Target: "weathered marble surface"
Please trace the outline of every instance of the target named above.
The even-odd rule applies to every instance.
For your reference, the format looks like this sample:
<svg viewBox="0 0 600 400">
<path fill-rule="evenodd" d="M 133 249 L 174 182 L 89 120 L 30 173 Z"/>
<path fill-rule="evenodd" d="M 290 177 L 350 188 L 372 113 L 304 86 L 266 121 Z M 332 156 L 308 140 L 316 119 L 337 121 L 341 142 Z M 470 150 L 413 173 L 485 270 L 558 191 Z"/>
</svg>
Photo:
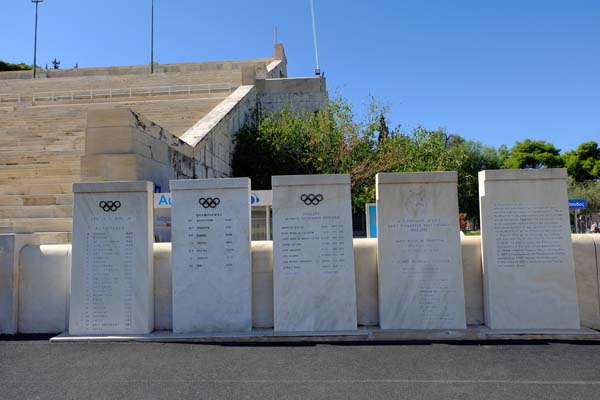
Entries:
<svg viewBox="0 0 600 400">
<path fill-rule="evenodd" d="M 28 334 L 57 333 L 65 332 L 68 328 L 69 297 L 71 264 L 71 245 L 67 244 L 60 245 L 30 245 L 23 247 L 20 257 L 19 290 L 19 315 L 18 332 Z"/>
<path fill-rule="evenodd" d="M 482 325 L 486 322 L 484 318 L 483 295 L 482 264 L 481 255 L 481 236 L 462 236 L 461 240 L 462 262 L 465 293 L 465 308 L 467 321 L 467 325 Z"/>
<path fill-rule="evenodd" d="M 273 241 L 252 241 L 252 300 L 253 328 L 271 328 L 274 326 L 273 305 Z"/>
<path fill-rule="evenodd" d="M 346 175 L 313 175 L 309 176 L 276 176 L 272 178 L 273 196 L 274 278 L 274 331 L 328 331 L 357 329 L 356 293 L 350 196 L 350 177 Z"/>
<path fill-rule="evenodd" d="M 596 247 L 593 234 L 573 234 L 572 241 L 579 308 L 581 323 L 582 326 L 600 330 L 600 296 L 598 267 L 596 259 L 598 249 Z M 596 235 L 600 241 L 600 235 Z"/>
<path fill-rule="evenodd" d="M 354 238 L 353 243 L 354 250 L 357 300 L 357 319 L 358 325 L 365 326 L 375 326 L 379 324 L 378 284 L 377 263 L 377 238 Z"/>
<path fill-rule="evenodd" d="M 154 330 L 172 330 L 173 326 L 172 321 L 173 301 L 172 280 L 172 243 L 154 243 Z"/>
<path fill-rule="evenodd" d="M 457 172 L 431 172 L 427 173 L 377 173 L 377 201 L 379 305 L 380 327 L 384 329 L 465 329 L 466 323 L 463 274 L 458 219 Z"/>
<path fill-rule="evenodd" d="M 4 234 L 0 236 L 0 333 L 9 334 L 16 334 L 18 326 L 18 251 L 15 251 L 17 235 L 13 234 Z"/>
<path fill-rule="evenodd" d="M 170 182 L 172 202 L 173 288 L 173 332 L 178 333 L 203 332 L 249 332 L 252 327 L 252 280 L 250 245 L 250 180 L 246 178 L 227 178 L 223 179 L 179 180 Z"/>
<path fill-rule="evenodd" d="M 152 332 L 154 325 L 153 264 L 152 248 L 153 240 L 152 214 L 153 210 L 153 186 L 151 182 L 136 181 L 132 182 L 74 183 L 73 238 L 69 332 L 75 335 L 118 334 L 142 334 Z"/>
<path fill-rule="evenodd" d="M 576 329 L 580 327 L 580 322 L 568 210 L 568 200 L 566 186 L 567 173 L 565 169 L 542 169 L 538 170 L 505 170 L 483 171 L 479 173 L 485 313 L 486 325 L 493 329 Z"/>
<path fill-rule="evenodd" d="M 7 334 L 16 334 L 18 330 L 19 321 L 19 305 L 20 257 L 21 251 L 26 245 L 45 244 L 64 243 L 68 241 L 69 234 L 52 232 L 43 232 L 45 233 L 25 234 L 0 234 L 0 333 Z"/>
</svg>

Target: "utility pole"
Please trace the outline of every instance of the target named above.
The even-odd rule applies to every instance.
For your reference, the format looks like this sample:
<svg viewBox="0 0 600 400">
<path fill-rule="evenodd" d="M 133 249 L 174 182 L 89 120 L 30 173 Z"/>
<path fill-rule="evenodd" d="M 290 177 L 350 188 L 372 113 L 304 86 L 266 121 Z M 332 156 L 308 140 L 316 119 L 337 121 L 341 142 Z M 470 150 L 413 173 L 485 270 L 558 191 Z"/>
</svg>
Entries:
<svg viewBox="0 0 600 400">
<path fill-rule="evenodd" d="M 34 80 L 36 77 L 37 64 L 36 66 L 37 59 L 37 36 L 38 14 L 38 7 L 39 3 L 43 2 L 45 0 L 31 0 L 35 5 L 36 9 L 35 16 L 35 23 L 34 44 L 34 53 L 33 72 L 33 76 Z"/>
<path fill-rule="evenodd" d="M 151 0 L 151 73 L 154 73 L 154 0 Z"/>
</svg>

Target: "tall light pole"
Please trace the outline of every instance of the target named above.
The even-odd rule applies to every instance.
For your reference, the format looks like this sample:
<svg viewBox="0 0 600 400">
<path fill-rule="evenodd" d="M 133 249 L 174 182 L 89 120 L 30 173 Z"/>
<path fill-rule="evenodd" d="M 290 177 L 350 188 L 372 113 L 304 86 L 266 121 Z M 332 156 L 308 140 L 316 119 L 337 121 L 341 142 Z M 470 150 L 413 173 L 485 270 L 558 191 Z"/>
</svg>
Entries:
<svg viewBox="0 0 600 400">
<path fill-rule="evenodd" d="M 310 0 L 312 23 L 313 37 L 315 52 L 316 66 L 315 75 L 320 76 L 321 74 L 319 63 L 317 37 L 316 24 L 314 6 L 314 0 Z"/>
<path fill-rule="evenodd" d="M 37 31 L 38 11 L 38 7 L 39 3 L 43 2 L 45 0 L 31 0 L 33 4 L 34 2 L 36 7 L 35 20 L 35 24 L 34 45 L 34 53 L 33 74 L 33 78 L 36 78 L 36 71 L 37 67 L 36 63 L 37 47 Z"/>
<path fill-rule="evenodd" d="M 151 0 L 151 73 L 154 73 L 154 0 Z"/>
</svg>

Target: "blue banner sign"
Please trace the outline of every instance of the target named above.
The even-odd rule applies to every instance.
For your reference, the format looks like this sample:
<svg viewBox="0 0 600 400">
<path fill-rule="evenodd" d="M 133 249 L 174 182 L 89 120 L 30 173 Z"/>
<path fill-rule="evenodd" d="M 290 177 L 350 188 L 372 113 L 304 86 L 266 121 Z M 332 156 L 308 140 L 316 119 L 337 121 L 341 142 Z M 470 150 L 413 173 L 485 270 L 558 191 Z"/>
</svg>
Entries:
<svg viewBox="0 0 600 400">
<path fill-rule="evenodd" d="M 569 199 L 569 209 L 572 210 L 583 209 L 587 208 L 587 200 L 585 199 Z"/>
<path fill-rule="evenodd" d="M 372 203 L 366 204 L 367 230 L 367 237 L 372 238 L 377 238 L 377 227 L 376 208 L 376 204 Z"/>
</svg>

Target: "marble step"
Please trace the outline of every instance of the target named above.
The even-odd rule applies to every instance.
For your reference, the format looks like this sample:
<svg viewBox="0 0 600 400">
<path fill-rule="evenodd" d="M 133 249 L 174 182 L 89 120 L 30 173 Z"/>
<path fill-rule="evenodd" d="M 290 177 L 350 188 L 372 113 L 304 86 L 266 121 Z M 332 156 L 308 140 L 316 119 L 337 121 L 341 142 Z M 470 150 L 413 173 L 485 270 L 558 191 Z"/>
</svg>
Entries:
<svg viewBox="0 0 600 400">
<path fill-rule="evenodd" d="M 72 205 L 37 205 L 35 206 L 0 206 L 0 219 L 10 219 L 33 218 L 61 218 L 72 217 Z"/>
<path fill-rule="evenodd" d="M 58 194 L 36 195 L 4 195 L 0 194 L 0 206 L 26 206 L 71 205 L 73 204 L 73 194 Z"/>
<path fill-rule="evenodd" d="M 0 185 L 0 195 L 51 195 L 68 194 L 72 193 L 72 183 L 50 183 L 46 184 L 22 184 Z"/>
<path fill-rule="evenodd" d="M 7 166 L 0 166 L 0 179 L 4 178 L 15 177 L 21 178 L 30 177 L 38 177 L 61 176 L 75 176 L 80 174 L 80 168 L 56 168 L 52 165 L 34 168 L 23 168 L 19 166 L 5 167 Z"/>
<path fill-rule="evenodd" d="M 19 178 L 21 177 L 0 178 L 0 186 L 7 185 L 39 184 L 66 184 L 71 183 L 78 182 L 80 179 L 79 175 L 58 175 L 54 176 L 49 176 L 51 177 L 43 176 L 27 177 Z"/>
<path fill-rule="evenodd" d="M 72 218 L 27 218 L 13 219 L 10 218 L 6 219 L 0 219 L 0 233 L 21 233 L 44 232 L 71 232 L 72 228 Z"/>
</svg>

